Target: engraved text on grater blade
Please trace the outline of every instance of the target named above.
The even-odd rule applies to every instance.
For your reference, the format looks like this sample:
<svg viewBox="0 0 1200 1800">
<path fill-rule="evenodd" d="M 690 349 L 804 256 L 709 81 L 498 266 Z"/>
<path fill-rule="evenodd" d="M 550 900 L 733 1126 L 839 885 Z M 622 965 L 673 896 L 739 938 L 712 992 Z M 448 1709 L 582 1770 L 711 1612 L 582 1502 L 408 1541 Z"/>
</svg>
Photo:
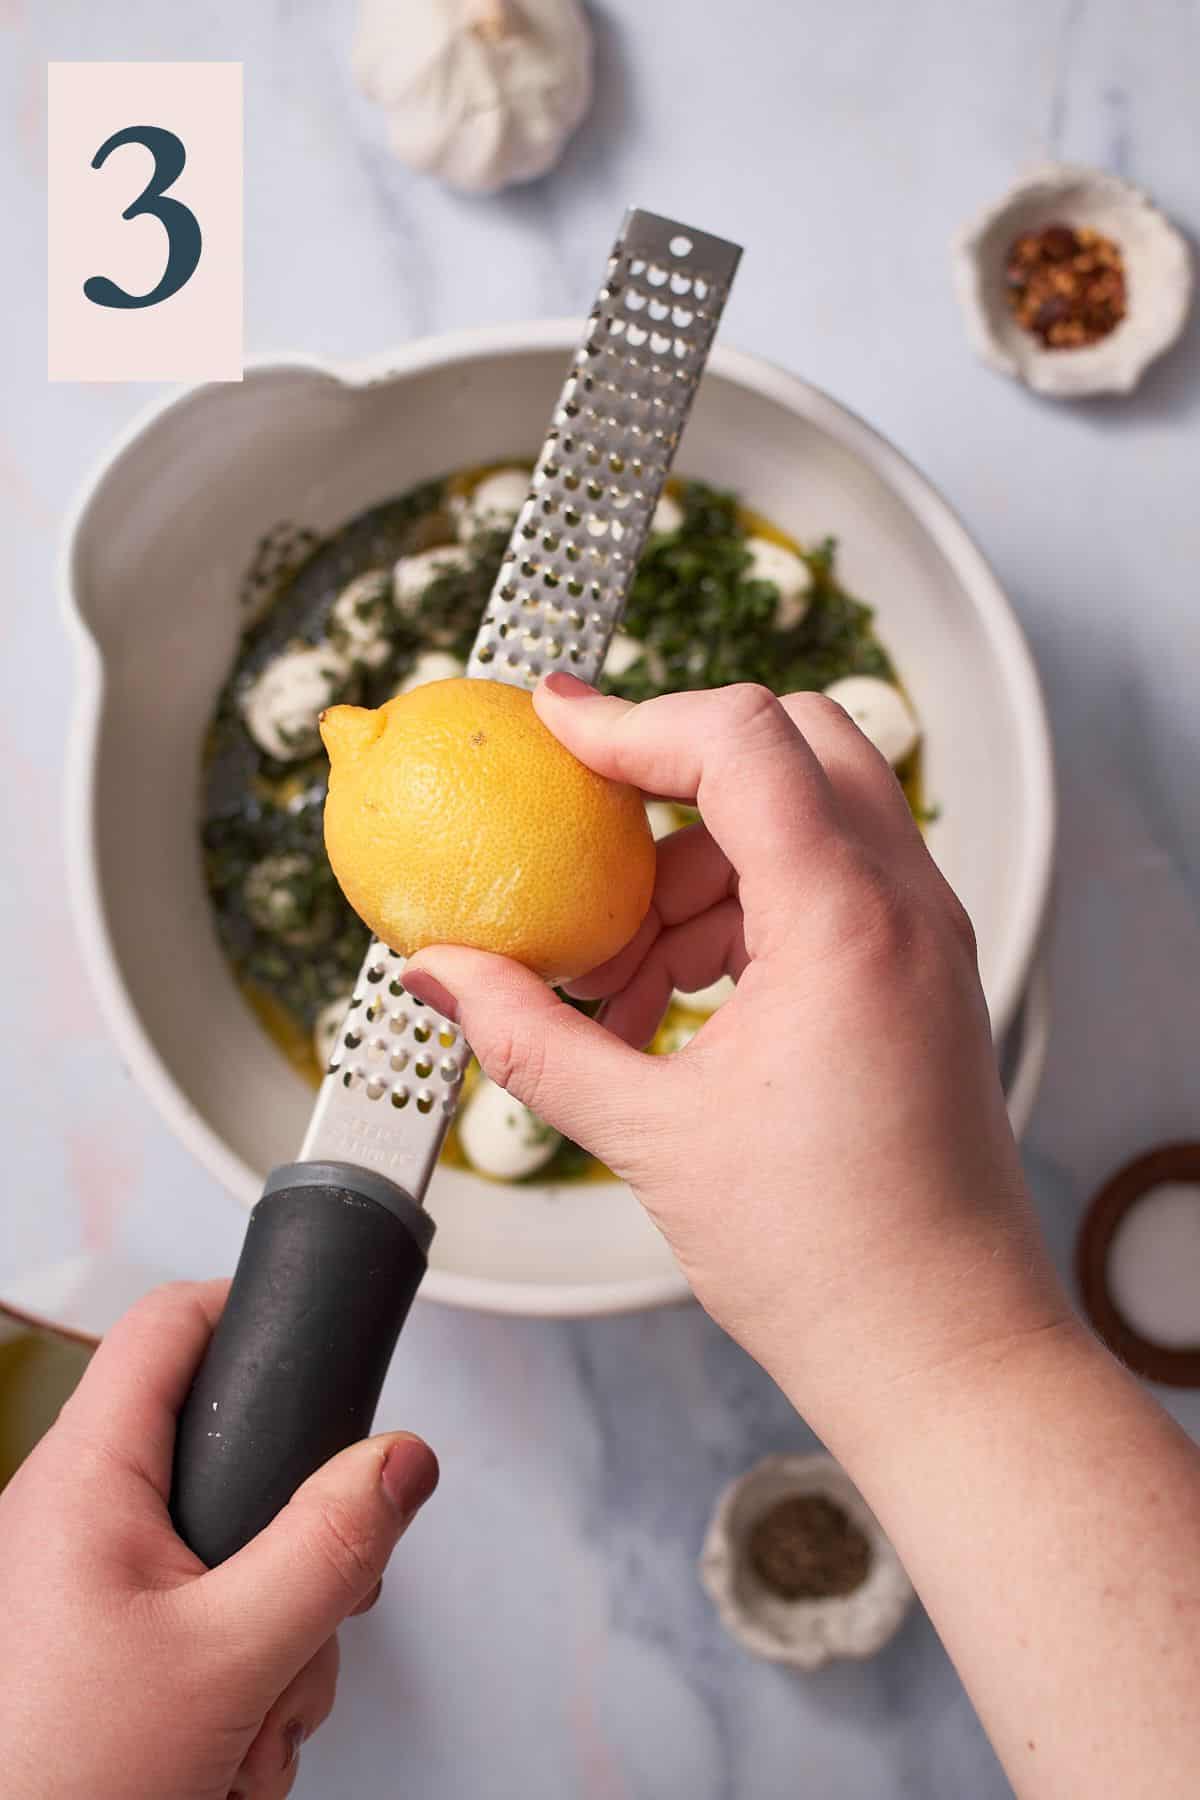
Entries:
<svg viewBox="0 0 1200 1800">
<path fill-rule="evenodd" d="M 342 1160 L 387 1176 L 420 1202 L 452 1118 L 469 1052 L 457 1027 L 430 1007 L 406 994 L 398 981 L 405 960 L 373 939 L 355 986 L 352 1002 L 330 1060 L 300 1153 L 303 1160 Z"/>
<path fill-rule="evenodd" d="M 469 660 L 467 674 L 531 688 L 544 673 L 562 668 L 595 683 L 621 616 L 741 252 L 737 246 L 653 214 L 634 209 L 628 214 L 565 384 Z"/>
</svg>

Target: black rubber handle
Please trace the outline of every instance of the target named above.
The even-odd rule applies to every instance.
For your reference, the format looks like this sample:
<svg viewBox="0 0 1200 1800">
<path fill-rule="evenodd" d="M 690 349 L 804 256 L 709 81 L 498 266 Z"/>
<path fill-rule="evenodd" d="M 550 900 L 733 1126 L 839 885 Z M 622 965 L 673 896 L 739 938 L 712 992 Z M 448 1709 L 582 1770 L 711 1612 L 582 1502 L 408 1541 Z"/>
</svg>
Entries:
<svg viewBox="0 0 1200 1800">
<path fill-rule="evenodd" d="M 428 1215 L 394 1184 L 344 1165 L 300 1164 L 275 1171 L 252 1213 L 229 1298 L 179 1419 L 170 1510 L 178 1533 L 209 1567 L 226 1559 L 266 1526 L 308 1476 L 335 1453 L 368 1434 L 396 1340 L 426 1268 L 433 1227 Z"/>
</svg>

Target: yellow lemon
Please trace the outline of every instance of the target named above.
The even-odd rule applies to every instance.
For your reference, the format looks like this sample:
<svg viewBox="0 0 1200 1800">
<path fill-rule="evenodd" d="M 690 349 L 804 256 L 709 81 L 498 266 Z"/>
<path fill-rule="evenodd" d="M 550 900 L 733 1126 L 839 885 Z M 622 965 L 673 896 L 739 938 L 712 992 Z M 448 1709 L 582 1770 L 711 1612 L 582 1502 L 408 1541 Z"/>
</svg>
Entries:
<svg viewBox="0 0 1200 1800">
<path fill-rule="evenodd" d="M 640 794 L 633 787 L 596 775 L 562 746 L 536 716 L 529 693 L 507 685 L 478 679 L 449 679 L 398 695 L 376 710 L 341 705 L 325 710 L 320 728 L 332 764 L 324 824 L 328 860 L 351 906 L 381 940 L 403 955 L 439 941 L 511 956 L 553 982 L 569 979 L 610 958 L 630 940 L 648 910 L 654 880 L 656 852 Z"/>
</svg>

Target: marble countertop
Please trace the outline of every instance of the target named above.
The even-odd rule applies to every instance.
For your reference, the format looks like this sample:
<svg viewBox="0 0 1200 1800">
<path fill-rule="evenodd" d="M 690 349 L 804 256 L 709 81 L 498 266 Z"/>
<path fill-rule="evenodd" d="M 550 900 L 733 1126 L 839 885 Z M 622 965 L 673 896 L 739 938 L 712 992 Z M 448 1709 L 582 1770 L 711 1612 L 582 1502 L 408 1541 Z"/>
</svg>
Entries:
<svg viewBox="0 0 1200 1800">
<path fill-rule="evenodd" d="M 1048 1232 L 1065 1267 L 1082 1207 L 1104 1174 L 1144 1146 L 1197 1133 L 1200 997 L 1200 728 L 1197 724 L 1196 434 L 1200 411 L 1200 322 L 1128 402 L 1040 403 L 970 360 L 947 275 L 950 233 L 1025 162 L 1050 153 L 1129 174 L 1195 235 L 1200 10 L 1192 0 L 1066 0 L 986 8 L 924 0 L 899 8 L 751 0 L 746 7 L 596 3 L 599 91 L 590 119 L 551 178 L 486 202 L 457 197 L 395 166 L 347 74 L 350 0 L 164 7 L 147 0 L 5 0 L 0 4 L 1 190 L 8 245 L 0 479 L 3 860 L 0 866 L 0 971 L 6 1003 L 0 1089 L 8 1200 L 0 1219 L 0 1278 L 79 1248 L 114 1248 L 184 1274 L 232 1267 L 243 1218 L 177 1144 L 121 1069 L 82 981 L 68 1018 L 47 1019 L 45 969 L 73 957 L 57 826 L 68 676 L 52 578 L 59 518 L 79 479 L 149 390 L 45 384 L 43 286 L 18 274 L 44 265 L 43 66 L 46 59 L 244 59 L 246 80 L 247 348 L 359 353 L 463 323 L 583 311 L 616 217 L 629 199 L 709 226 L 750 246 L 724 336 L 799 369 L 894 437 L 960 509 L 1012 593 L 1045 677 L 1058 746 L 1063 830 L 1052 966 L 1056 1030 L 1026 1159 Z M 722 1634 L 693 1574 L 705 1522 L 720 1485 L 761 1454 L 811 1442 L 772 1385 L 694 1309 L 575 1325 L 494 1320 L 417 1307 L 379 1415 L 426 1433 L 442 1455 L 443 1488 L 397 1559 L 379 1609 L 347 1628 L 336 1718 L 305 1751 L 298 1796 L 411 1794 L 447 1800 L 769 1800 L 802 1792 L 858 1800 L 991 1800 L 1009 1790 L 930 1624 L 918 1613 L 880 1659 L 802 1679 L 746 1659 Z M 1200 1433 L 1196 1396 L 1173 1397 L 1176 1414 Z M 728 19 L 747 47 L 734 58 L 722 36 Z"/>
</svg>

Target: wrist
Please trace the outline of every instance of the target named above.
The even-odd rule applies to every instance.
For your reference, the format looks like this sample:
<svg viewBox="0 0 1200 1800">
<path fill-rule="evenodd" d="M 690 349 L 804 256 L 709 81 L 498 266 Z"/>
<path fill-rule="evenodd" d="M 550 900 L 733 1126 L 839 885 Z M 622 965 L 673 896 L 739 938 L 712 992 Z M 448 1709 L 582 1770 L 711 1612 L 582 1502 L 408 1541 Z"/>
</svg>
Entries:
<svg viewBox="0 0 1200 1800">
<path fill-rule="evenodd" d="M 1092 1341 L 1079 1325 L 1030 1219 L 1007 1223 L 999 1232 L 972 1219 L 965 1230 L 914 1236 L 886 1261 L 880 1257 L 826 1290 L 820 1309 L 807 1308 L 803 1324 L 782 1323 L 764 1360 L 776 1381 L 829 1447 L 849 1469 L 906 1441 L 913 1430 L 1006 1377 L 1006 1372 L 1057 1355 L 1066 1342 Z"/>
</svg>

